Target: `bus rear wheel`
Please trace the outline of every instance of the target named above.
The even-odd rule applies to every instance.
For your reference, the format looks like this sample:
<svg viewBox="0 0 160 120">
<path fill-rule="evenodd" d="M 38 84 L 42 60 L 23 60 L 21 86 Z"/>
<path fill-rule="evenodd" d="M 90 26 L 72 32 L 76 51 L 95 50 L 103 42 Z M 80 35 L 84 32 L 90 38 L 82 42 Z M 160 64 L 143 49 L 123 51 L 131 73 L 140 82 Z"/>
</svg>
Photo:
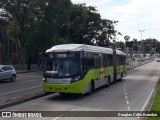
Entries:
<svg viewBox="0 0 160 120">
<path fill-rule="evenodd" d="M 123 75 L 123 73 L 121 73 L 121 77 L 120 77 L 119 81 L 122 81 Z"/>
<path fill-rule="evenodd" d="M 110 76 L 108 76 L 107 85 L 109 88 L 110 84 Z"/>
</svg>

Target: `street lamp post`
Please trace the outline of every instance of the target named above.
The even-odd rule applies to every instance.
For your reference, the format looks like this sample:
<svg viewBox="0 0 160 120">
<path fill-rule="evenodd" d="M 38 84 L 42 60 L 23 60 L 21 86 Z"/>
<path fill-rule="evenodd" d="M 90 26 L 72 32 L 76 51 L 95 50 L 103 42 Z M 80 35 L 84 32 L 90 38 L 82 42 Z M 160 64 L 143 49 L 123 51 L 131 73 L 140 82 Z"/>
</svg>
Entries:
<svg viewBox="0 0 160 120">
<path fill-rule="evenodd" d="M 114 38 L 113 43 L 113 64 L 114 74 L 113 78 L 114 76 L 114 80 L 118 79 L 117 78 L 116 74 L 117 76 L 117 66 L 116 53 L 116 40 Z"/>
<path fill-rule="evenodd" d="M 142 50 L 141 51 L 143 55 L 144 52 L 144 45 L 142 41 L 142 33 L 146 30 L 139 30 L 139 31 L 141 34 L 141 44 Z"/>
</svg>

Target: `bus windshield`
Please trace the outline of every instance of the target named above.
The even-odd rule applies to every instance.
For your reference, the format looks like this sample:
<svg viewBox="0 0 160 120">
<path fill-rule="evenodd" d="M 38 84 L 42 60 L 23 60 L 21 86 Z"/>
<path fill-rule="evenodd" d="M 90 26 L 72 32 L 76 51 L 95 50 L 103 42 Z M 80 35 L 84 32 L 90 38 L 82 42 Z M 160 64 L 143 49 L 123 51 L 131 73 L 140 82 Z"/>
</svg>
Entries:
<svg viewBox="0 0 160 120">
<path fill-rule="evenodd" d="M 77 75 L 80 71 L 80 63 L 78 59 L 46 59 L 45 64 L 45 75 L 55 77 L 71 77 Z"/>
</svg>

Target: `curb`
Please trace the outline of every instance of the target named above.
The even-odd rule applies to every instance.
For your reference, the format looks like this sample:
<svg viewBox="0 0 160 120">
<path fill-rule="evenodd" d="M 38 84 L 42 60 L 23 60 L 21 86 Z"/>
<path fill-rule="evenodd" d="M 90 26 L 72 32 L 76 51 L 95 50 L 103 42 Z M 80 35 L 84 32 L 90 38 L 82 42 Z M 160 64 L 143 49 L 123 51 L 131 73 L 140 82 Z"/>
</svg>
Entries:
<svg viewBox="0 0 160 120">
<path fill-rule="evenodd" d="M 18 105 L 18 104 L 26 102 L 40 98 L 46 96 L 53 94 L 54 93 L 47 94 L 44 93 L 36 95 L 33 96 L 20 99 L 13 101 L 9 103 L 0 105 L 0 109 L 5 109 L 3 108 L 9 107 L 14 105 Z"/>
<path fill-rule="evenodd" d="M 38 69 L 36 70 L 23 70 L 25 71 L 22 70 L 16 73 L 19 74 L 24 73 L 28 73 L 32 72 L 43 71 Z M 17 69 L 16 71 L 18 71 Z"/>
<path fill-rule="evenodd" d="M 38 94 L 40 95 L 31 96 L 33 97 L 24 98 L 13 101 L 9 103 L 0 105 L 0 109 L 1 109 L 15 105 L 26 102 L 30 100 L 36 99 L 42 97 L 46 95 L 43 94 Z"/>
</svg>

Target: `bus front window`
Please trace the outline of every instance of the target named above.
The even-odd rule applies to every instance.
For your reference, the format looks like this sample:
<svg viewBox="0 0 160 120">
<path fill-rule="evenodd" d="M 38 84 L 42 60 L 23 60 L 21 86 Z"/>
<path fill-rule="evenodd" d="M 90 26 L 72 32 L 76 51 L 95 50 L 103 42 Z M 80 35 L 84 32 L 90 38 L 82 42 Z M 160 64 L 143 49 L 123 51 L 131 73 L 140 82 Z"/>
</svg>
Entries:
<svg viewBox="0 0 160 120">
<path fill-rule="evenodd" d="M 79 61 L 74 59 L 62 59 L 58 60 L 54 59 L 56 60 L 52 59 L 54 60 L 46 60 L 45 65 L 45 74 L 55 77 L 68 77 L 76 75 L 80 72 L 80 66 L 79 68 L 80 64 Z"/>
</svg>

